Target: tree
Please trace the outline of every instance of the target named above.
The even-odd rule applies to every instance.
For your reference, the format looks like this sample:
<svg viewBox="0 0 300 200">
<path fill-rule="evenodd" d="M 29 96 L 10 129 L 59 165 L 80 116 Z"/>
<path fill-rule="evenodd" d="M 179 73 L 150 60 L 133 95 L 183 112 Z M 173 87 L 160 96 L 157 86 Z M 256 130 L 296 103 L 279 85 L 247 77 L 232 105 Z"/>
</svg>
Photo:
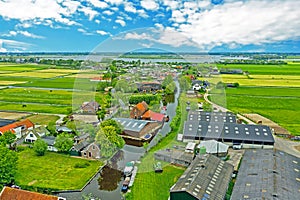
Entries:
<svg viewBox="0 0 300 200">
<path fill-rule="evenodd" d="M 122 133 L 122 129 L 121 124 L 116 121 L 112 119 L 109 119 L 104 121 L 99 125 L 103 128 L 107 126 L 112 126 L 114 127 L 117 134 L 121 134 Z"/>
<path fill-rule="evenodd" d="M 34 142 L 33 149 L 36 153 L 38 156 L 43 156 L 45 153 L 47 149 L 47 145 L 48 146 L 46 142 L 45 141 L 41 139 L 38 139 Z"/>
<path fill-rule="evenodd" d="M 47 126 L 47 130 L 52 134 L 50 135 L 56 135 L 56 129 L 55 124 L 56 126 L 55 122 L 51 121 L 52 122 L 49 122 Z"/>
<path fill-rule="evenodd" d="M 105 135 L 110 142 L 114 144 L 119 148 L 122 148 L 125 144 L 125 142 L 121 136 L 119 136 L 117 132 L 115 127 L 113 126 L 104 126 L 106 127 L 102 127 L 102 130 Z"/>
<path fill-rule="evenodd" d="M 175 92 L 176 86 L 175 82 L 170 82 L 172 83 L 168 84 L 165 90 L 165 93 L 168 94 L 173 94 Z"/>
<path fill-rule="evenodd" d="M 57 151 L 64 152 L 68 152 L 71 148 L 73 146 L 73 142 L 72 138 L 67 134 L 63 133 L 59 135 L 58 135 L 55 141 L 55 142 L 54 146 L 59 150 Z"/>
<path fill-rule="evenodd" d="M 117 148 L 116 145 L 109 141 L 109 140 L 105 135 L 102 129 L 100 129 L 97 133 L 96 138 L 96 142 L 99 144 L 101 148 L 100 147 L 101 156 L 104 157 L 111 157 Z"/>
<path fill-rule="evenodd" d="M 181 76 L 179 79 L 180 88 L 182 91 L 186 91 L 190 89 L 191 87 L 191 79 L 189 77 L 185 76 Z"/>
<path fill-rule="evenodd" d="M 5 147 L 1 146 L 0 147 L 0 186 L 0 190 L 3 186 L 3 185 L 11 183 L 14 179 L 14 176 L 16 172 L 17 168 L 17 160 L 18 158 L 16 152 L 14 152 Z"/>
<path fill-rule="evenodd" d="M 15 141 L 16 137 L 17 136 L 10 131 L 8 131 L 4 133 L 0 138 L 0 144 L 5 145 L 3 146 L 9 145 L 9 148 L 11 148 L 11 144 Z"/>
<path fill-rule="evenodd" d="M 173 77 L 171 75 L 167 75 L 163 81 L 162 83 L 162 87 L 164 90 L 167 86 L 168 85 L 173 82 Z"/>
</svg>

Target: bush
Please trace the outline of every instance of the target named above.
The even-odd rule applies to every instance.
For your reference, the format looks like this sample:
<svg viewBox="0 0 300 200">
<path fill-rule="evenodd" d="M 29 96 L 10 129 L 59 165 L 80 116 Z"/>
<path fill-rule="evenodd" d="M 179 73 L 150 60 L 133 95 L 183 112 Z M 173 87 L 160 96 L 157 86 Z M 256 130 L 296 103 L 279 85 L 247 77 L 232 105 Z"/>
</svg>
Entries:
<svg viewBox="0 0 300 200">
<path fill-rule="evenodd" d="M 74 166 L 74 168 L 85 168 L 91 165 L 87 162 L 84 163 L 76 163 Z"/>
</svg>

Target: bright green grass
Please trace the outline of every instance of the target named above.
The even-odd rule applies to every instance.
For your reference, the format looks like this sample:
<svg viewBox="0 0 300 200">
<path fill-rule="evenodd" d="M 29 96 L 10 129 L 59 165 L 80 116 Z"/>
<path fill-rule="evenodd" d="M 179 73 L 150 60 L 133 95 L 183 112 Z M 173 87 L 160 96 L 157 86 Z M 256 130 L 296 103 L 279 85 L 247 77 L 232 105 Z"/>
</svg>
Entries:
<svg viewBox="0 0 300 200">
<path fill-rule="evenodd" d="M 235 112 L 244 113 L 257 113 L 270 119 L 275 122 L 279 124 L 288 130 L 294 135 L 300 135 L 300 119 L 299 115 L 300 105 L 300 88 L 291 88 L 259 87 L 241 87 L 233 89 L 231 88 L 226 89 L 226 107 L 231 110 Z M 215 103 L 221 104 L 224 99 L 220 98 L 213 98 L 214 96 L 210 97 Z M 214 95 L 216 91 L 212 91 Z"/>
<path fill-rule="evenodd" d="M 267 75 L 265 74 L 270 74 L 277 75 L 275 74 L 282 75 L 300 75 L 300 64 L 296 64 L 276 65 L 265 65 L 245 64 L 226 64 L 228 65 L 221 64 L 217 64 L 218 68 L 240 69 L 242 69 L 243 71 L 247 71 L 251 74 L 262 74 Z"/>
<path fill-rule="evenodd" d="M 53 105 L 37 104 L 23 103 L 27 106 L 23 108 L 23 104 L 18 102 L 18 103 L 1 102 L 0 105 L 0 110 L 11 111 L 17 111 L 30 112 L 43 113 L 62 114 L 69 114 L 72 108 L 71 106 L 63 106 Z"/>
<path fill-rule="evenodd" d="M 180 176 L 181 176 L 185 169 L 170 165 L 163 168 L 163 172 L 164 173 L 158 174 L 153 171 L 145 173 L 141 173 L 137 175 L 131 192 L 126 197 L 127 200 L 141 200 L 139 199 L 148 200 L 160 200 L 158 199 L 164 200 L 168 199 L 169 195 L 169 191 L 172 185 L 174 185 Z"/>
<path fill-rule="evenodd" d="M 57 154 L 59 153 L 46 152 L 45 156 L 36 156 L 32 149 L 26 149 L 18 154 L 18 163 L 16 177 L 15 176 L 17 185 L 24 186 L 30 186 L 44 188 L 48 188 L 54 190 L 70 190 L 81 189 L 86 183 L 98 170 L 103 163 L 96 161 L 90 161 L 82 159 L 77 158 L 73 158 L 67 155 Z M 82 163 L 80 164 L 89 163 L 90 166 L 83 168 L 77 168 L 73 167 L 78 163 Z"/>
</svg>

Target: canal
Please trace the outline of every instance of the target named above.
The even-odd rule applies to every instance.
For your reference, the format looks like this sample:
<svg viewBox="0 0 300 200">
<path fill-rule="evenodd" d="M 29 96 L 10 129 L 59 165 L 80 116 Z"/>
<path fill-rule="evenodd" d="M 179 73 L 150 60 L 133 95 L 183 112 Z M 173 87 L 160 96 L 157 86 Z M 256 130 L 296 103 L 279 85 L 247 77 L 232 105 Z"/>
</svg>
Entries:
<svg viewBox="0 0 300 200">
<path fill-rule="evenodd" d="M 123 199 L 121 191 L 122 184 L 123 180 L 122 173 L 126 163 L 132 161 L 138 161 L 144 154 L 146 150 L 142 147 L 138 147 L 126 145 L 108 162 L 109 164 L 104 167 L 101 172 L 97 174 L 87 186 L 80 192 L 74 192 L 60 193 L 56 195 L 67 198 L 67 200 L 82 200 L 82 196 L 91 194 L 93 198 L 94 197 L 99 198 L 102 200 L 119 200 Z M 169 124 L 173 118 L 176 114 L 176 110 L 178 103 L 178 98 L 180 93 L 180 89 L 178 81 L 175 81 L 177 89 L 175 95 L 174 102 L 167 104 L 167 108 L 166 113 L 170 118 L 169 122 L 164 124 L 162 128 L 159 132 L 163 137 L 168 133 L 169 133 L 171 129 Z M 149 147 L 155 146 L 158 140 L 155 138 L 150 142 Z M 157 133 L 155 137 L 160 137 Z"/>
</svg>

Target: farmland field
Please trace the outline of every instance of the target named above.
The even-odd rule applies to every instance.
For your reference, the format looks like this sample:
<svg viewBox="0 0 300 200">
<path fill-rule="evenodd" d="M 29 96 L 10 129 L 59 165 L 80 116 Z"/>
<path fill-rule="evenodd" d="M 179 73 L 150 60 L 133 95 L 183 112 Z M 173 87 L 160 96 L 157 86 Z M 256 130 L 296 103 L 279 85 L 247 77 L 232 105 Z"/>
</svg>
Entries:
<svg viewBox="0 0 300 200">
<path fill-rule="evenodd" d="M 96 161 L 87 160 L 75 158 L 70 157 L 69 155 L 65 155 L 56 153 L 48 152 L 43 156 L 36 156 L 34 151 L 31 149 L 27 149 L 23 151 L 18 153 L 18 158 L 19 158 L 16 176 L 16 183 L 22 187 L 27 186 L 43 188 L 48 188 L 52 190 L 70 190 L 81 189 L 88 180 L 97 172 L 99 168 L 103 163 Z M 78 164 L 87 164 L 86 168 L 76 168 L 75 165 Z"/>
<path fill-rule="evenodd" d="M 0 85 L 9 85 L 22 84 L 27 82 L 25 81 L 0 81 Z"/>
<path fill-rule="evenodd" d="M 18 73 L 4 74 L 0 74 L 2 76 L 8 76 L 12 77 L 16 76 L 16 77 L 18 76 L 25 77 L 29 77 L 46 78 L 51 78 L 61 76 L 67 75 L 64 73 L 52 73 L 40 72 L 36 70 L 37 71 L 25 72 Z"/>
</svg>

